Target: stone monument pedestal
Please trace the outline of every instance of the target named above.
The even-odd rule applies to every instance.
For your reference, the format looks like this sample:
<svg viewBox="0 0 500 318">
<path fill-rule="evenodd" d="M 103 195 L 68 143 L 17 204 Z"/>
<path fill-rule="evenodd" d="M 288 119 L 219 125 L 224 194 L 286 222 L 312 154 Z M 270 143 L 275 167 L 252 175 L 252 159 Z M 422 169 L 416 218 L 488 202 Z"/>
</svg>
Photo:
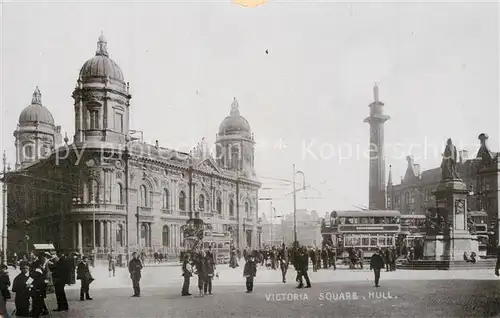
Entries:
<svg viewBox="0 0 500 318">
<path fill-rule="evenodd" d="M 424 245 L 424 259 L 428 262 L 436 261 L 443 267 L 452 267 L 454 263 L 463 261 L 463 256 L 466 251 L 468 254 L 475 252 L 478 256 L 478 245 L 477 238 L 469 233 L 467 226 L 467 200 L 468 190 L 465 184 L 461 180 L 455 179 L 450 180 L 442 180 L 434 192 L 436 199 L 436 212 L 444 218 L 446 228 L 444 229 L 444 233 L 440 235 L 426 235 Z"/>
</svg>

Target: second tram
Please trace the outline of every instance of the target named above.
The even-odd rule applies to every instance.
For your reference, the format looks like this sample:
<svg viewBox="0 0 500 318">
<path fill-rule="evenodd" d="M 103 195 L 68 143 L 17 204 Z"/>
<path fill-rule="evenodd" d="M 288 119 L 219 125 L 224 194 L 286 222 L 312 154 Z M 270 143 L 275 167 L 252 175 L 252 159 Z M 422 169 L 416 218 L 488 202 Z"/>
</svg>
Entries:
<svg viewBox="0 0 500 318">
<path fill-rule="evenodd" d="M 336 248 L 338 257 L 347 257 L 349 251 L 356 249 L 362 249 L 365 259 L 372 256 L 376 248 L 395 247 L 398 235 L 401 231 L 400 220 L 401 215 L 399 211 L 389 210 L 364 210 L 362 211 L 331 211 L 329 220 L 325 220 L 322 225 L 322 231 L 323 243 Z"/>
</svg>

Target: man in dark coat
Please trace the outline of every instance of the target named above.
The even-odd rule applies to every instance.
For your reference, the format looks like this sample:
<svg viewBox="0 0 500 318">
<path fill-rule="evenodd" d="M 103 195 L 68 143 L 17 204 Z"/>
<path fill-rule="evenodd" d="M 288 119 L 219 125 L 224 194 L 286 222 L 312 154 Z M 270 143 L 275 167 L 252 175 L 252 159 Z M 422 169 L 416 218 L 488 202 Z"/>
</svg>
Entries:
<svg viewBox="0 0 500 318">
<path fill-rule="evenodd" d="M 283 245 L 282 249 L 280 252 L 279 257 L 279 261 L 280 267 L 282 274 L 282 279 L 283 283 L 286 283 L 286 276 L 289 265 L 288 251 L 284 244 Z"/>
<path fill-rule="evenodd" d="M 306 288 L 310 288 L 311 287 L 311 283 L 307 272 L 308 271 L 309 257 L 307 251 L 305 247 L 303 247 L 299 249 L 298 253 L 297 264 L 298 278 L 299 284 L 297 288 L 303 288 L 303 278 L 305 279 L 306 283 Z"/>
<path fill-rule="evenodd" d="M 212 281 L 214 276 L 215 270 L 215 264 L 213 255 L 211 253 L 207 253 L 205 256 L 204 268 L 205 280 L 203 287 L 204 291 L 204 294 L 207 295 L 207 293 L 212 296 Z"/>
<path fill-rule="evenodd" d="M 143 267 L 143 263 L 142 262 L 138 257 L 138 256 L 137 252 L 133 252 L 131 261 L 129 263 L 128 267 L 131 279 L 133 284 L 133 288 L 134 292 L 133 297 L 140 297 L 140 287 L 141 271 Z"/>
<path fill-rule="evenodd" d="M 30 303 L 32 283 L 33 279 L 29 275 L 29 267 L 27 263 L 22 261 L 19 265 L 20 267 L 21 273 L 15 277 L 13 283 L 12 290 L 15 294 L 16 316 L 21 317 L 31 317 L 30 308 Z"/>
<path fill-rule="evenodd" d="M 67 263 L 65 257 L 55 256 L 49 263 L 49 268 L 52 274 L 52 278 L 55 290 L 55 294 L 57 301 L 57 308 L 53 311 L 68 311 L 69 307 L 67 299 L 64 288 L 68 281 L 70 275 L 69 274 Z"/>
<path fill-rule="evenodd" d="M 89 292 L 89 288 L 92 281 L 94 280 L 90 272 L 88 260 L 88 256 L 83 256 L 82 261 L 78 264 L 77 271 L 77 279 L 81 281 L 80 298 L 81 301 L 87 300 L 91 300 L 94 299 L 90 297 Z"/>
<path fill-rule="evenodd" d="M 316 256 L 316 251 L 313 247 L 310 251 L 310 255 L 311 261 L 313 265 L 313 271 L 316 272 L 317 270 L 316 264 L 316 260 L 317 254 Z"/>
<path fill-rule="evenodd" d="M 186 253 L 184 256 L 184 259 L 182 267 L 182 276 L 184 277 L 184 281 L 181 293 L 182 296 L 192 296 L 189 292 L 190 278 L 191 280 L 192 274 L 192 270 L 191 265 L 189 259 L 189 254 Z"/>
<path fill-rule="evenodd" d="M 375 287 L 379 287 L 380 273 L 381 269 L 384 268 L 384 260 L 382 256 L 381 257 L 381 253 L 380 249 L 377 249 L 375 253 L 372 256 L 370 260 L 370 269 L 373 269 L 374 273 L 375 281 Z"/>
<path fill-rule="evenodd" d="M 253 290 L 253 285 L 255 276 L 256 278 L 257 266 L 253 255 L 249 255 L 247 258 L 247 261 L 244 267 L 244 270 L 243 275 L 246 279 L 246 285 L 247 293 L 251 293 Z"/>
<path fill-rule="evenodd" d="M 36 261 L 32 268 L 33 270 L 30 275 L 33 280 L 32 285 L 32 296 L 33 300 L 32 309 L 32 317 L 37 318 L 42 316 L 46 314 L 44 308 L 45 308 L 45 304 L 44 300 L 46 291 L 46 287 L 47 285 L 45 281 L 45 276 L 42 267 L 42 262 Z"/>
</svg>

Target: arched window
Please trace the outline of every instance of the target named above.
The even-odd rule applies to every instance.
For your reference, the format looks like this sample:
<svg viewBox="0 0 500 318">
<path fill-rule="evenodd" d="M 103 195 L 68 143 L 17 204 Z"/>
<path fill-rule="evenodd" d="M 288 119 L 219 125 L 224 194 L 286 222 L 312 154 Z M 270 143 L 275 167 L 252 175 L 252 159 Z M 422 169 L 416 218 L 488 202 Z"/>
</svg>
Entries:
<svg viewBox="0 0 500 318">
<path fill-rule="evenodd" d="M 220 197 L 218 199 L 217 197 L 216 205 L 216 209 L 218 213 L 222 213 L 222 201 Z"/>
<path fill-rule="evenodd" d="M 33 152 L 33 146 L 32 144 L 28 144 L 24 146 L 24 159 L 27 160 L 32 160 L 34 159 Z"/>
<path fill-rule="evenodd" d="M 118 204 L 124 204 L 123 191 L 122 185 L 119 183 L 117 183 L 114 188 L 114 192 L 113 196 L 114 202 L 116 202 Z"/>
<path fill-rule="evenodd" d="M 120 223 L 116 231 L 116 241 L 119 246 L 124 246 L 123 237 L 123 227 Z"/>
<path fill-rule="evenodd" d="M 178 202 L 180 212 L 181 211 L 185 211 L 186 209 L 186 196 L 183 190 L 179 192 L 179 197 Z"/>
<path fill-rule="evenodd" d="M 249 203 L 247 202 L 246 201 L 244 206 L 245 208 L 245 214 L 247 218 L 248 218 L 252 217 L 250 215 Z"/>
<path fill-rule="evenodd" d="M 168 189 L 164 189 L 163 191 L 162 198 L 162 204 L 163 209 L 169 209 L 169 193 Z"/>
<path fill-rule="evenodd" d="M 96 180 L 90 180 L 88 188 L 89 193 L 88 195 L 89 203 L 98 203 L 98 197 L 99 191 L 98 184 Z"/>
<path fill-rule="evenodd" d="M 170 236 L 170 231 L 168 225 L 164 225 L 163 227 L 162 234 L 162 242 L 164 247 L 169 247 L 170 245 L 170 239 L 169 234 Z"/>
<path fill-rule="evenodd" d="M 199 201 L 198 199 L 199 203 L 198 201 L 199 209 L 200 211 L 204 211 L 205 207 L 205 198 L 203 194 L 200 194 L 199 197 Z"/>
<path fill-rule="evenodd" d="M 231 165 L 233 169 L 237 169 L 239 168 L 240 152 L 238 147 L 236 146 L 235 146 L 231 148 Z"/>
<path fill-rule="evenodd" d="M 234 203 L 233 199 L 230 199 L 229 202 L 229 216 L 234 216 Z"/>
<path fill-rule="evenodd" d="M 147 207 L 149 203 L 147 189 L 145 185 L 141 185 L 139 190 L 140 194 L 140 200 L 139 202 L 140 206 Z"/>
</svg>

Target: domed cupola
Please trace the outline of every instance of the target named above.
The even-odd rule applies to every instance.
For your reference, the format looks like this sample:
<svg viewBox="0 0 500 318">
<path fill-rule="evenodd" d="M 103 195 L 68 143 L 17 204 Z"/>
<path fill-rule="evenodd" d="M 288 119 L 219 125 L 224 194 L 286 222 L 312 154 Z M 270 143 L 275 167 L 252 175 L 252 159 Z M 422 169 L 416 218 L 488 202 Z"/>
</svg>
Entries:
<svg viewBox="0 0 500 318">
<path fill-rule="evenodd" d="M 25 108 L 21 113 L 19 117 L 19 124 L 21 125 L 25 124 L 40 123 L 46 124 L 54 126 L 55 122 L 53 117 L 49 110 L 42 105 L 41 98 L 41 94 L 38 85 L 33 94 L 31 105 Z"/>
<path fill-rule="evenodd" d="M 31 104 L 22 111 L 19 117 L 19 121 L 17 128 L 14 132 L 16 151 L 16 170 L 44 158 L 50 154 L 52 150 L 61 143 L 61 126 L 55 126 L 55 122 L 53 117 L 49 110 L 42 105 L 40 89 L 37 86 L 32 96 Z"/>
<path fill-rule="evenodd" d="M 86 83 L 96 81 L 100 82 L 103 78 L 107 78 L 121 82 L 124 82 L 124 77 L 121 69 L 109 56 L 107 49 L 107 42 L 102 33 L 97 43 L 97 49 L 96 53 L 94 57 L 85 62 L 80 71 L 79 77 L 80 81 Z"/>
<path fill-rule="evenodd" d="M 223 120 L 219 128 L 219 132 L 216 137 L 216 152 L 217 162 L 220 167 L 234 171 L 238 171 L 240 176 L 250 176 L 255 174 L 254 167 L 254 137 L 251 131 L 250 125 L 246 119 L 240 115 L 238 102 L 234 97 L 231 107 L 230 115 Z"/>
<path fill-rule="evenodd" d="M 219 128 L 219 134 L 224 135 L 239 134 L 250 135 L 251 131 L 250 126 L 248 122 L 244 117 L 240 115 L 238 102 L 234 97 L 231 107 L 230 115 L 225 118 L 222 122 Z"/>
<path fill-rule="evenodd" d="M 97 50 L 95 56 L 86 62 L 81 68 L 76 86 L 72 96 L 75 102 L 75 129 L 74 142 L 78 144 L 87 142 L 87 147 L 90 142 L 94 142 L 97 147 L 101 142 L 111 143 L 117 143 L 122 144 L 126 142 L 126 138 L 129 130 L 129 110 L 131 95 L 129 92 L 129 84 L 125 83 L 123 74 L 120 68 L 109 56 L 107 49 L 107 42 L 102 33 L 97 43 Z"/>
</svg>

